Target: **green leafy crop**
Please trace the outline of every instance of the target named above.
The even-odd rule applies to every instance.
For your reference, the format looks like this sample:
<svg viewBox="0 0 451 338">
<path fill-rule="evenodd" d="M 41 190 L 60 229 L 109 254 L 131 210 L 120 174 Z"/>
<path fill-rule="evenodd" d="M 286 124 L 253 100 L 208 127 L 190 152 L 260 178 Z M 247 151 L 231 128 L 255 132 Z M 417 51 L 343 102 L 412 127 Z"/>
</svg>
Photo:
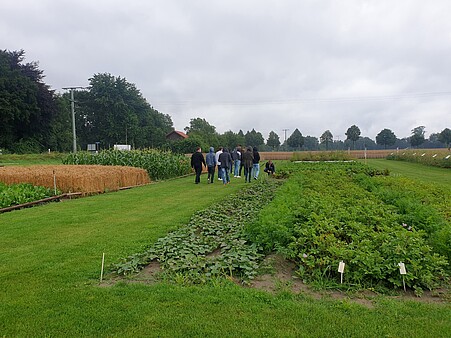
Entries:
<svg viewBox="0 0 451 338">
<path fill-rule="evenodd" d="M 191 172 L 190 159 L 182 155 L 175 154 L 169 151 L 163 151 L 155 149 L 146 149 L 144 150 L 121 151 L 119 150 L 104 150 L 97 154 L 86 152 L 81 152 L 69 154 L 63 161 L 64 164 L 79 164 L 102 165 L 113 165 L 139 167 L 147 170 L 150 178 L 156 180 L 166 179 L 185 175 Z"/>
<path fill-rule="evenodd" d="M 447 253 L 440 250 L 438 235 L 433 241 L 431 237 L 441 229 L 450 229 L 449 219 L 445 218 L 437 206 L 431 203 L 426 206 L 426 194 L 420 199 L 415 190 L 402 192 L 401 185 L 393 184 L 392 178 L 381 176 L 359 163 L 341 164 L 321 163 L 313 164 L 299 163 L 289 179 L 279 191 L 275 200 L 261 212 L 258 220 L 246 228 L 251 240 L 269 251 L 275 250 L 283 253 L 299 265 L 298 273 L 304 280 L 317 283 L 335 283 L 340 280 L 337 269 L 340 261 L 344 261 L 346 265 L 345 281 L 347 286 L 384 289 L 402 286 L 402 278 L 399 273 L 398 262 L 404 262 L 407 268 L 406 285 L 419 292 L 423 288 L 434 288 L 445 278 L 448 261 L 441 253 Z M 389 198 L 395 196 L 394 200 Z"/>
<path fill-rule="evenodd" d="M 53 190 L 48 188 L 38 186 L 34 186 L 30 184 L 24 183 L 17 184 L 11 185 L 6 185 L 0 182 L 0 208 L 5 208 L 10 206 L 22 204 L 39 200 L 53 196 Z"/>
<path fill-rule="evenodd" d="M 138 271 L 144 266 L 153 261 L 158 261 L 163 269 L 166 277 L 172 280 L 180 279 L 186 283 L 202 283 L 212 278 L 227 276 L 238 278 L 245 282 L 251 280 L 256 275 L 262 255 L 261 248 L 257 245 L 246 240 L 243 229 L 246 224 L 256 218 L 260 209 L 273 198 L 275 190 L 279 185 L 277 180 L 263 180 L 255 183 L 207 209 L 194 214 L 187 225 L 159 240 L 144 252 L 135 254 L 114 265 L 114 271 L 124 275 Z"/>
</svg>

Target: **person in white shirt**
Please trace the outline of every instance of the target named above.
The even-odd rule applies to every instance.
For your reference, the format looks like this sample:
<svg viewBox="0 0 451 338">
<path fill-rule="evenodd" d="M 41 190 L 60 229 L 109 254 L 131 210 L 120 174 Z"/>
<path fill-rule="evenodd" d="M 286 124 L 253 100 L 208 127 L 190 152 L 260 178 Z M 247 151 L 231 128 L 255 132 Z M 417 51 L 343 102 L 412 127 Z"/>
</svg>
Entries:
<svg viewBox="0 0 451 338">
<path fill-rule="evenodd" d="M 219 147 L 218 151 L 215 154 L 215 158 L 217 163 L 218 171 L 218 180 L 222 180 L 221 163 L 219 161 L 219 157 L 220 155 L 223 151 L 223 147 Z"/>
</svg>

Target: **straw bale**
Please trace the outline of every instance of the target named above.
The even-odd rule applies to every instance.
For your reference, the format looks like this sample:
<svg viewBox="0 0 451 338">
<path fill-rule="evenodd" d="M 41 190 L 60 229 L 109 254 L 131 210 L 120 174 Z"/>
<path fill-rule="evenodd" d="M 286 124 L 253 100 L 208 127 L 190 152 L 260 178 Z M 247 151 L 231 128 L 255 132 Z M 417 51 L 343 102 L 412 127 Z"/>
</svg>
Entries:
<svg viewBox="0 0 451 338">
<path fill-rule="evenodd" d="M 0 167 L 0 182 L 8 184 L 29 183 L 50 188 L 54 188 L 54 175 L 55 175 L 57 189 L 64 193 L 72 192 L 93 193 L 98 192 L 115 191 L 125 187 L 130 187 L 149 183 L 150 180 L 146 170 L 140 168 L 120 166 L 80 165 L 36 165 L 32 166 L 18 166 Z"/>
</svg>

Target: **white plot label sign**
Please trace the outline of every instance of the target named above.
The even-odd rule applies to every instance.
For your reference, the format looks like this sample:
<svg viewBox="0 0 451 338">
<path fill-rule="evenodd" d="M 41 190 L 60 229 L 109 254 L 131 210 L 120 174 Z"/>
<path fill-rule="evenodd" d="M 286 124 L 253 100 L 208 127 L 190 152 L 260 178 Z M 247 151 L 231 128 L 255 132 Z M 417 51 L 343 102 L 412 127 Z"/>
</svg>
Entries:
<svg viewBox="0 0 451 338">
<path fill-rule="evenodd" d="M 402 262 L 398 263 L 398 264 L 401 276 L 402 275 L 406 275 L 406 271 L 405 264 Z"/>
<path fill-rule="evenodd" d="M 340 281 L 342 285 L 343 282 L 343 276 L 345 265 L 346 264 L 342 261 L 340 261 L 339 264 L 338 271 L 340 274 Z"/>
</svg>

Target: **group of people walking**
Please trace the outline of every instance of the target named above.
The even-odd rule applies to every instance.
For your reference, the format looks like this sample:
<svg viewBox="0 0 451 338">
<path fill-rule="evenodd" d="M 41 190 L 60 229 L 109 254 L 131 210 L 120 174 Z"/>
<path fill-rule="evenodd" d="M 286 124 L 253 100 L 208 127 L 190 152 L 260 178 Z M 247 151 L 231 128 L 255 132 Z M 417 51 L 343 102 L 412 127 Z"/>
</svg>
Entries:
<svg viewBox="0 0 451 338">
<path fill-rule="evenodd" d="M 213 183 L 215 175 L 216 167 L 218 170 L 217 178 L 225 185 L 230 183 L 230 177 L 232 173 L 235 178 L 241 178 L 242 171 L 244 170 L 245 182 L 251 182 L 252 175 L 255 180 L 258 178 L 260 170 L 260 155 L 256 147 L 248 147 L 244 150 L 242 150 L 241 146 L 237 146 L 230 154 L 229 149 L 221 147 L 215 152 L 214 148 L 210 147 L 209 151 L 204 159 L 201 148 L 199 146 L 191 158 L 191 166 L 195 171 L 195 182 L 196 184 L 200 183 L 200 178 L 202 171 L 204 165 L 208 170 L 208 183 Z M 265 171 L 269 174 L 275 172 L 274 164 L 270 161 L 271 165 L 266 164 Z M 268 167 L 270 168 L 270 172 L 267 171 Z"/>
</svg>

